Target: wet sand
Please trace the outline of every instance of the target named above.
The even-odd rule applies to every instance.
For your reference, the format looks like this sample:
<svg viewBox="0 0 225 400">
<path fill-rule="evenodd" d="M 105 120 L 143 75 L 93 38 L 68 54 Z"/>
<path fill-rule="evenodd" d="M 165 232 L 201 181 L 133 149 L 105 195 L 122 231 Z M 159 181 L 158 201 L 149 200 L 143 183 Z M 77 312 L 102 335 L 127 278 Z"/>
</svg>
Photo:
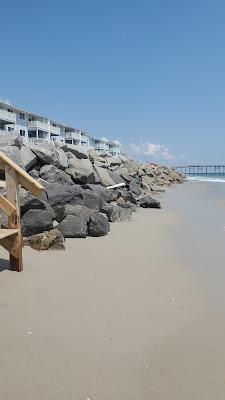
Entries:
<svg viewBox="0 0 225 400">
<path fill-rule="evenodd" d="M 207 215 L 214 215 L 216 200 L 210 200 L 202 204 L 208 190 L 196 183 L 175 186 L 162 196 L 163 210 L 138 210 L 129 224 L 111 224 L 111 233 L 106 238 L 66 240 L 66 252 L 47 252 L 39 253 L 29 248 L 24 251 L 24 273 L 14 273 L 7 270 L 6 253 L 1 249 L 0 300 L 0 363 L 1 371 L 0 378 L 1 398 L 5 400 L 114 400 L 191 400 L 225 400 L 225 344 L 224 275 L 225 257 L 217 239 L 217 226 L 213 225 L 217 215 L 207 219 Z M 223 218 L 224 208 L 218 206 L 218 219 Z M 206 230 L 210 228 L 215 230 L 209 236 Z M 200 232 L 204 236 L 199 240 Z"/>
</svg>

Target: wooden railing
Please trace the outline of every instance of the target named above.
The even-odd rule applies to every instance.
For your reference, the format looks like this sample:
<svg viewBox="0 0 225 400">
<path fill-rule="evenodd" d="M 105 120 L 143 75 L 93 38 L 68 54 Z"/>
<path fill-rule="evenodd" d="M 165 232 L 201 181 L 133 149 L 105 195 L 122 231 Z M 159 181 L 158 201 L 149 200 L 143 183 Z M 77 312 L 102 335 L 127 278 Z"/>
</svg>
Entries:
<svg viewBox="0 0 225 400">
<path fill-rule="evenodd" d="M 12 270 L 19 272 L 23 270 L 22 247 L 22 239 L 20 219 L 19 185 L 31 192 L 34 196 L 38 197 L 43 193 L 44 189 L 42 185 L 41 185 L 20 167 L 2 152 L 0 150 L 0 169 L 5 169 L 6 191 L 6 197 L 0 195 L 0 208 L 8 215 L 8 228 L 4 229 L 0 228 L 0 245 L 4 247 L 10 254 L 10 265 Z"/>
</svg>

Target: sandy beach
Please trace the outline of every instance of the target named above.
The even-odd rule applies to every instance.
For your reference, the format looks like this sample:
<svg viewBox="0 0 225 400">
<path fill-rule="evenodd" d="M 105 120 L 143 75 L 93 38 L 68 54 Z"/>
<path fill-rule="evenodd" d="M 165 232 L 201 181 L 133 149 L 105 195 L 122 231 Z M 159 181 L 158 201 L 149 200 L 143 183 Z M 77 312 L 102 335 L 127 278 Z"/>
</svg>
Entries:
<svg viewBox="0 0 225 400">
<path fill-rule="evenodd" d="M 72 239 L 66 241 L 66 252 L 39 252 L 28 248 L 24 249 L 24 273 L 15 273 L 7 270 L 7 253 L 1 249 L 0 299 L 0 315 L 1 325 L 0 336 L 1 398 L 5 400 L 120 400 L 165 400 L 221 400 L 225 398 L 225 372 L 224 251 L 221 247 L 224 237 L 223 215 L 225 209 L 218 204 L 217 196 L 208 196 L 206 202 L 202 201 L 210 191 L 209 187 L 195 182 L 172 186 L 161 198 L 163 210 L 137 210 L 131 222 L 111 224 L 111 234 L 102 238 Z"/>
</svg>

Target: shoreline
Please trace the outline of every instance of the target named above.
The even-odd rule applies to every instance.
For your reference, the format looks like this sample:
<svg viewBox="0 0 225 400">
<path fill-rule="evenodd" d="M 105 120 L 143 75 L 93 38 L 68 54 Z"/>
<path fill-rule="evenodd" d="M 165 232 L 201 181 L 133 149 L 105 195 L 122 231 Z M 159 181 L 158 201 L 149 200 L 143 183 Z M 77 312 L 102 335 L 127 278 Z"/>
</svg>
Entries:
<svg viewBox="0 0 225 400">
<path fill-rule="evenodd" d="M 2 272 L 0 281 L 1 327 L 1 390 L 3 399 L 13 400 L 16 392 L 18 400 L 40 399 L 45 400 L 69 400 L 74 397 L 78 399 L 118 400 L 157 399 L 172 398 L 176 400 L 205 399 L 223 399 L 225 394 L 223 374 L 225 366 L 223 351 L 224 338 L 222 333 L 225 327 L 222 309 L 215 311 L 200 269 L 189 268 L 189 260 L 182 252 L 180 229 L 186 230 L 185 224 L 186 212 L 179 202 L 189 194 L 195 204 L 196 189 L 187 184 L 170 187 L 160 198 L 164 206 L 162 210 L 139 210 L 133 214 L 133 221 L 122 224 L 113 224 L 109 235 L 101 238 L 67 239 L 65 252 L 48 251 L 39 253 L 29 247 L 24 250 L 25 269 L 21 275 L 6 270 Z"/>
</svg>

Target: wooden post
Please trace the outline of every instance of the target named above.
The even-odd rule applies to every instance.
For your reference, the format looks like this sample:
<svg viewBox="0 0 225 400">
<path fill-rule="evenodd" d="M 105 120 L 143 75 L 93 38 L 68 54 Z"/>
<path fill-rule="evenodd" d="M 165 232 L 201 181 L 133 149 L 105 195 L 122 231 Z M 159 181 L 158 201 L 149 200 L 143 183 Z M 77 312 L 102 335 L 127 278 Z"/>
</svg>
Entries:
<svg viewBox="0 0 225 400">
<path fill-rule="evenodd" d="M 5 172 L 6 184 L 7 198 L 10 203 L 16 208 L 16 212 L 10 216 L 8 216 L 8 229 L 18 229 L 18 233 L 13 236 L 11 240 L 14 240 L 13 246 L 14 250 L 13 255 L 10 252 L 10 265 L 13 270 L 19 272 L 23 270 L 22 251 L 22 239 L 20 223 L 20 211 L 19 188 L 19 181 L 17 172 L 9 165 L 5 165 Z"/>
</svg>

